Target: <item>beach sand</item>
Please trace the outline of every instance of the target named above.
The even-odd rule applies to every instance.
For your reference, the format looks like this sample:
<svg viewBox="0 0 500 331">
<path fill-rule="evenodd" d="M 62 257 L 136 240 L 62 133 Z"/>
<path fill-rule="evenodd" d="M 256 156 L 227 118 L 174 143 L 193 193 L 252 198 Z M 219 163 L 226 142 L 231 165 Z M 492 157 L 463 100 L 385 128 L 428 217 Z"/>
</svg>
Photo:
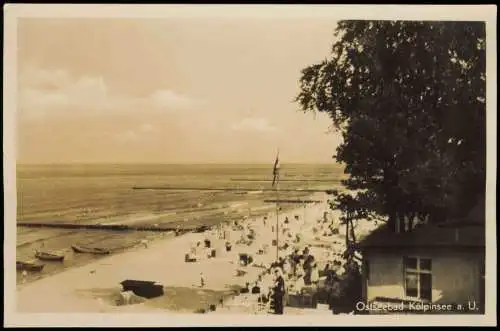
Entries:
<svg viewBox="0 0 500 331">
<path fill-rule="evenodd" d="M 257 237 L 252 245 L 234 244 L 241 234 L 234 230 L 230 235 L 233 242 L 232 252 L 225 252 L 222 246 L 223 240 L 218 241 L 218 255 L 214 258 L 205 258 L 198 262 L 188 263 L 184 261 L 185 254 L 199 240 L 202 244 L 208 233 L 192 233 L 169 239 L 153 241 L 147 248 L 141 248 L 103 258 L 84 266 L 66 270 L 58 274 L 18 287 L 17 294 L 17 311 L 24 313 L 57 313 L 136 312 L 181 312 L 192 313 L 198 309 L 207 308 L 209 304 L 217 304 L 222 297 L 234 295 L 239 287 L 248 282 L 252 283 L 263 270 L 255 265 L 272 263 L 276 258 L 276 248 L 270 245 L 276 234 L 270 231 L 270 227 L 276 223 L 275 215 L 269 215 L 266 228 L 262 223 L 262 217 L 246 220 L 256 229 Z M 138 304 L 117 306 L 115 302 L 121 290 L 120 282 L 127 279 L 156 281 L 164 285 L 165 295 Z M 305 213 L 308 223 L 294 226 L 303 228 L 296 231 L 306 233 L 305 229 L 322 216 L 327 207 L 326 196 L 320 196 L 326 203 L 297 209 L 280 214 L 281 223 L 287 215 L 291 221 L 294 215 L 300 215 L 301 221 Z M 255 259 L 255 264 L 242 268 L 239 263 L 239 252 L 251 254 Z M 268 251 L 262 255 L 256 255 L 256 251 L 265 244 L 269 245 Z M 205 276 L 206 284 L 202 289 L 200 286 L 200 272 Z M 247 273 L 241 277 L 236 276 L 238 269 L 243 269 Z M 280 245 L 285 238 L 281 236 Z"/>
</svg>

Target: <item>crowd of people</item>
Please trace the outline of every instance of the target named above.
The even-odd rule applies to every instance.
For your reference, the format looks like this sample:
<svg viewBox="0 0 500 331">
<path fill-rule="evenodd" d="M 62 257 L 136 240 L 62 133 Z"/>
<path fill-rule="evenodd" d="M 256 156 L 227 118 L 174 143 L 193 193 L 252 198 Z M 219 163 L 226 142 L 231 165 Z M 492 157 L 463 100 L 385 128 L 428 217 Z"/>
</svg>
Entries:
<svg viewBox="0 0 500 331">
<path fill-rule="evenodd" d="M 247 294 L 256 299 L 261 306 L 271 308 L 275 314 L 283 314 L 287 295 L 307 296 L 321 299 L 331 307 L 341 304 L 348 290 L 345 284 L 350 282 L 344 280 L 347 274 L 359 272 L 359 265 L 351 258 L 352 252 L 345 248 L 341 240 L 337 239 L 338 227 L 328 217 L 327 213 L 323 213 L 313 224 L 308 224 L 296 214 L 292 217 L 285 216 L 282 222 L 276 227 L 276 222 L 270 222 L 267 216 L 262 217 L 262 222 L 234 222 L 222 225 L 216 229 L 205 234 L 207 239 L 197 242 L 191 252 L 193 256 L 201 249 L 210 252 L 201 256 L 215 257 L 215 253 L 209 253 L 215 250 L 216 242 L 222 243 L 223 250 L 228 254 L 235 246 L 240 266 L 238 277 L 246 274 L 247 266 L 263 266 L 263 271 L 254 282 L 247 282 L 241 290 L 241 294 Z M 277 249 L 279 257 L 271 264 L 265 262 L 273 258 L 268 254 L 271 247 Z M 324 247 L 310 244 L 321 237 L 331 244 Z M 201 274 L 200 286 L 205 286 L 207 280 Z M 332 243 L 338 246 L 332 248 Z"/>
<path fill-rule="evenodd" d="M 343 264 L 339 259 L 331 262 L 323 261 L 324 266 L 320 267 L 317 259 L 311 252 L 311 248 L 307 246 L 300 252 L 297 248 L 290 254 L 271 264 L 263 274 L 259 275 L 256 281 L 251 285 L 248 281 L 241 291 L 242 294 L 248 293 L 257 294 L 258 303 L 269 306 L 275 314 L 283 314 L 287 294 L 320 298 L 324 303 L 328 304 L 331 310 L 339 312 L 349 312 L 353 302 L 359 298 L 360 293 L 355 293 L 359 286 L 359 265 L 351 258 Z"/>
</svg>

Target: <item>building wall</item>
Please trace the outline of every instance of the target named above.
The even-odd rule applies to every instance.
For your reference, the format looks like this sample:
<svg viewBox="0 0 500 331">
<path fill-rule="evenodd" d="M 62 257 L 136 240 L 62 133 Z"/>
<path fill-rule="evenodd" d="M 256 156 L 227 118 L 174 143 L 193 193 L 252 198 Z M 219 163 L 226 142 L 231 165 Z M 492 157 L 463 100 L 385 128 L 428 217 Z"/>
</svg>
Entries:
<svg viewBox="0 0 500 331">
<path fill-rule="evenodd" d="M 479 304 L 481 297 L 480 270 L 481 252 L 462 251 L 447 249 L 414 249 L 410 251 L 391 252 L 371 250 L 364 253 L 364 258 L 369 261 L 369 274 L 366 280 L 364 293 L 367 302 L 379 297 L 401 299 L 405 299 L 404 284 L 403 255 L 432 258 L 432 303 L 468 304 L 469 301 L 475 301 Z"/>
<path fill-rule="evenodd" d="M 366 288 L 366 298 L 368 302 L 377 297 L 394 298 L 402 298 L 404 295 L 402 260 L 401 255 L 388 252 L 370 252 L 363 255 L 364 259 L 368 260 L 368 270 L 365 284 Z"/>
</svg>

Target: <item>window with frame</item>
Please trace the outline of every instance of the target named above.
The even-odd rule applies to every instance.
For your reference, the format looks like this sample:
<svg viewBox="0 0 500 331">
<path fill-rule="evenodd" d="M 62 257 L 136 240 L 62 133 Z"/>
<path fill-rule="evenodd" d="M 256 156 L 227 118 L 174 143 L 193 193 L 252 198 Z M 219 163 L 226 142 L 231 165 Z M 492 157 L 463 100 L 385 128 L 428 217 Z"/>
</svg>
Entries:
<svg viewBox="0 0 500 331">
<path fill-rule="evenodd" d="M 431 259 L 427 258 L 413 257 L 404 257 L 403 261 L 405 289 L 405 297 L 426 301 L 432 301 L 432 264 Z"/>
</svg>

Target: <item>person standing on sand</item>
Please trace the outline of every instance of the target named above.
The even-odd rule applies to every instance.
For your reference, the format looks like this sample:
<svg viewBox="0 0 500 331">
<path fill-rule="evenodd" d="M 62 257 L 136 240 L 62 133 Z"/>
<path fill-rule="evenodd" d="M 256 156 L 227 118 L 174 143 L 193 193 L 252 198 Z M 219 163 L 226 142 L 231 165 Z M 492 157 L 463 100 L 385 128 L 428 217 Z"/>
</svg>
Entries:
<svg viewBox="0 0 500 331">
<path fill-rule="evenodd" d="M 311 283 L 316 287 L 318 286 L 319 282 L 319 270 L 316 262 L 314 262 L 313 266 L 312 264 L 311 275 Z"/>
<path fill-rule="evenodd" d="M 22 274 L 23 279 L 22 277 L 22 283 L 26 283 L 27 280 L 26 279 L 28 275 L 28 273 L 25 269 L 24 271 L 23 269 Z"/>
<path fill-rule="evenodd" d="M 281 268 L 276 268 L 275 271 L 275 277 L 276 275 L 275 283 L 273 289 L 274 312 L 276 314 L 282 315 L 283 314 L 283 310 L 285 289 L 285 283 L 284 278 L 282 274 Z"/>
<path fill-rule="evenodd" d="M 200 287 L 202 287 L 202 289 L 205 285 L 205 277 L 203 273 L 200 273 Z"/>
<path fill-rule="evenodd" d="M 283 273 L 285 278 L 289 278 L 291 273 L 291 268 L 288 261 L 285 258 L 282 263 L 282 267 Z"/>
<path fill-rule="evenodd" d="M 299 250 L 300 249 L 296 248 L 293 253 L 291 257 L 292 265 L 292 270 L 294 277 L 297 273 L 297 269 L 300 265 L 300 257 Z"/>
</svg>

